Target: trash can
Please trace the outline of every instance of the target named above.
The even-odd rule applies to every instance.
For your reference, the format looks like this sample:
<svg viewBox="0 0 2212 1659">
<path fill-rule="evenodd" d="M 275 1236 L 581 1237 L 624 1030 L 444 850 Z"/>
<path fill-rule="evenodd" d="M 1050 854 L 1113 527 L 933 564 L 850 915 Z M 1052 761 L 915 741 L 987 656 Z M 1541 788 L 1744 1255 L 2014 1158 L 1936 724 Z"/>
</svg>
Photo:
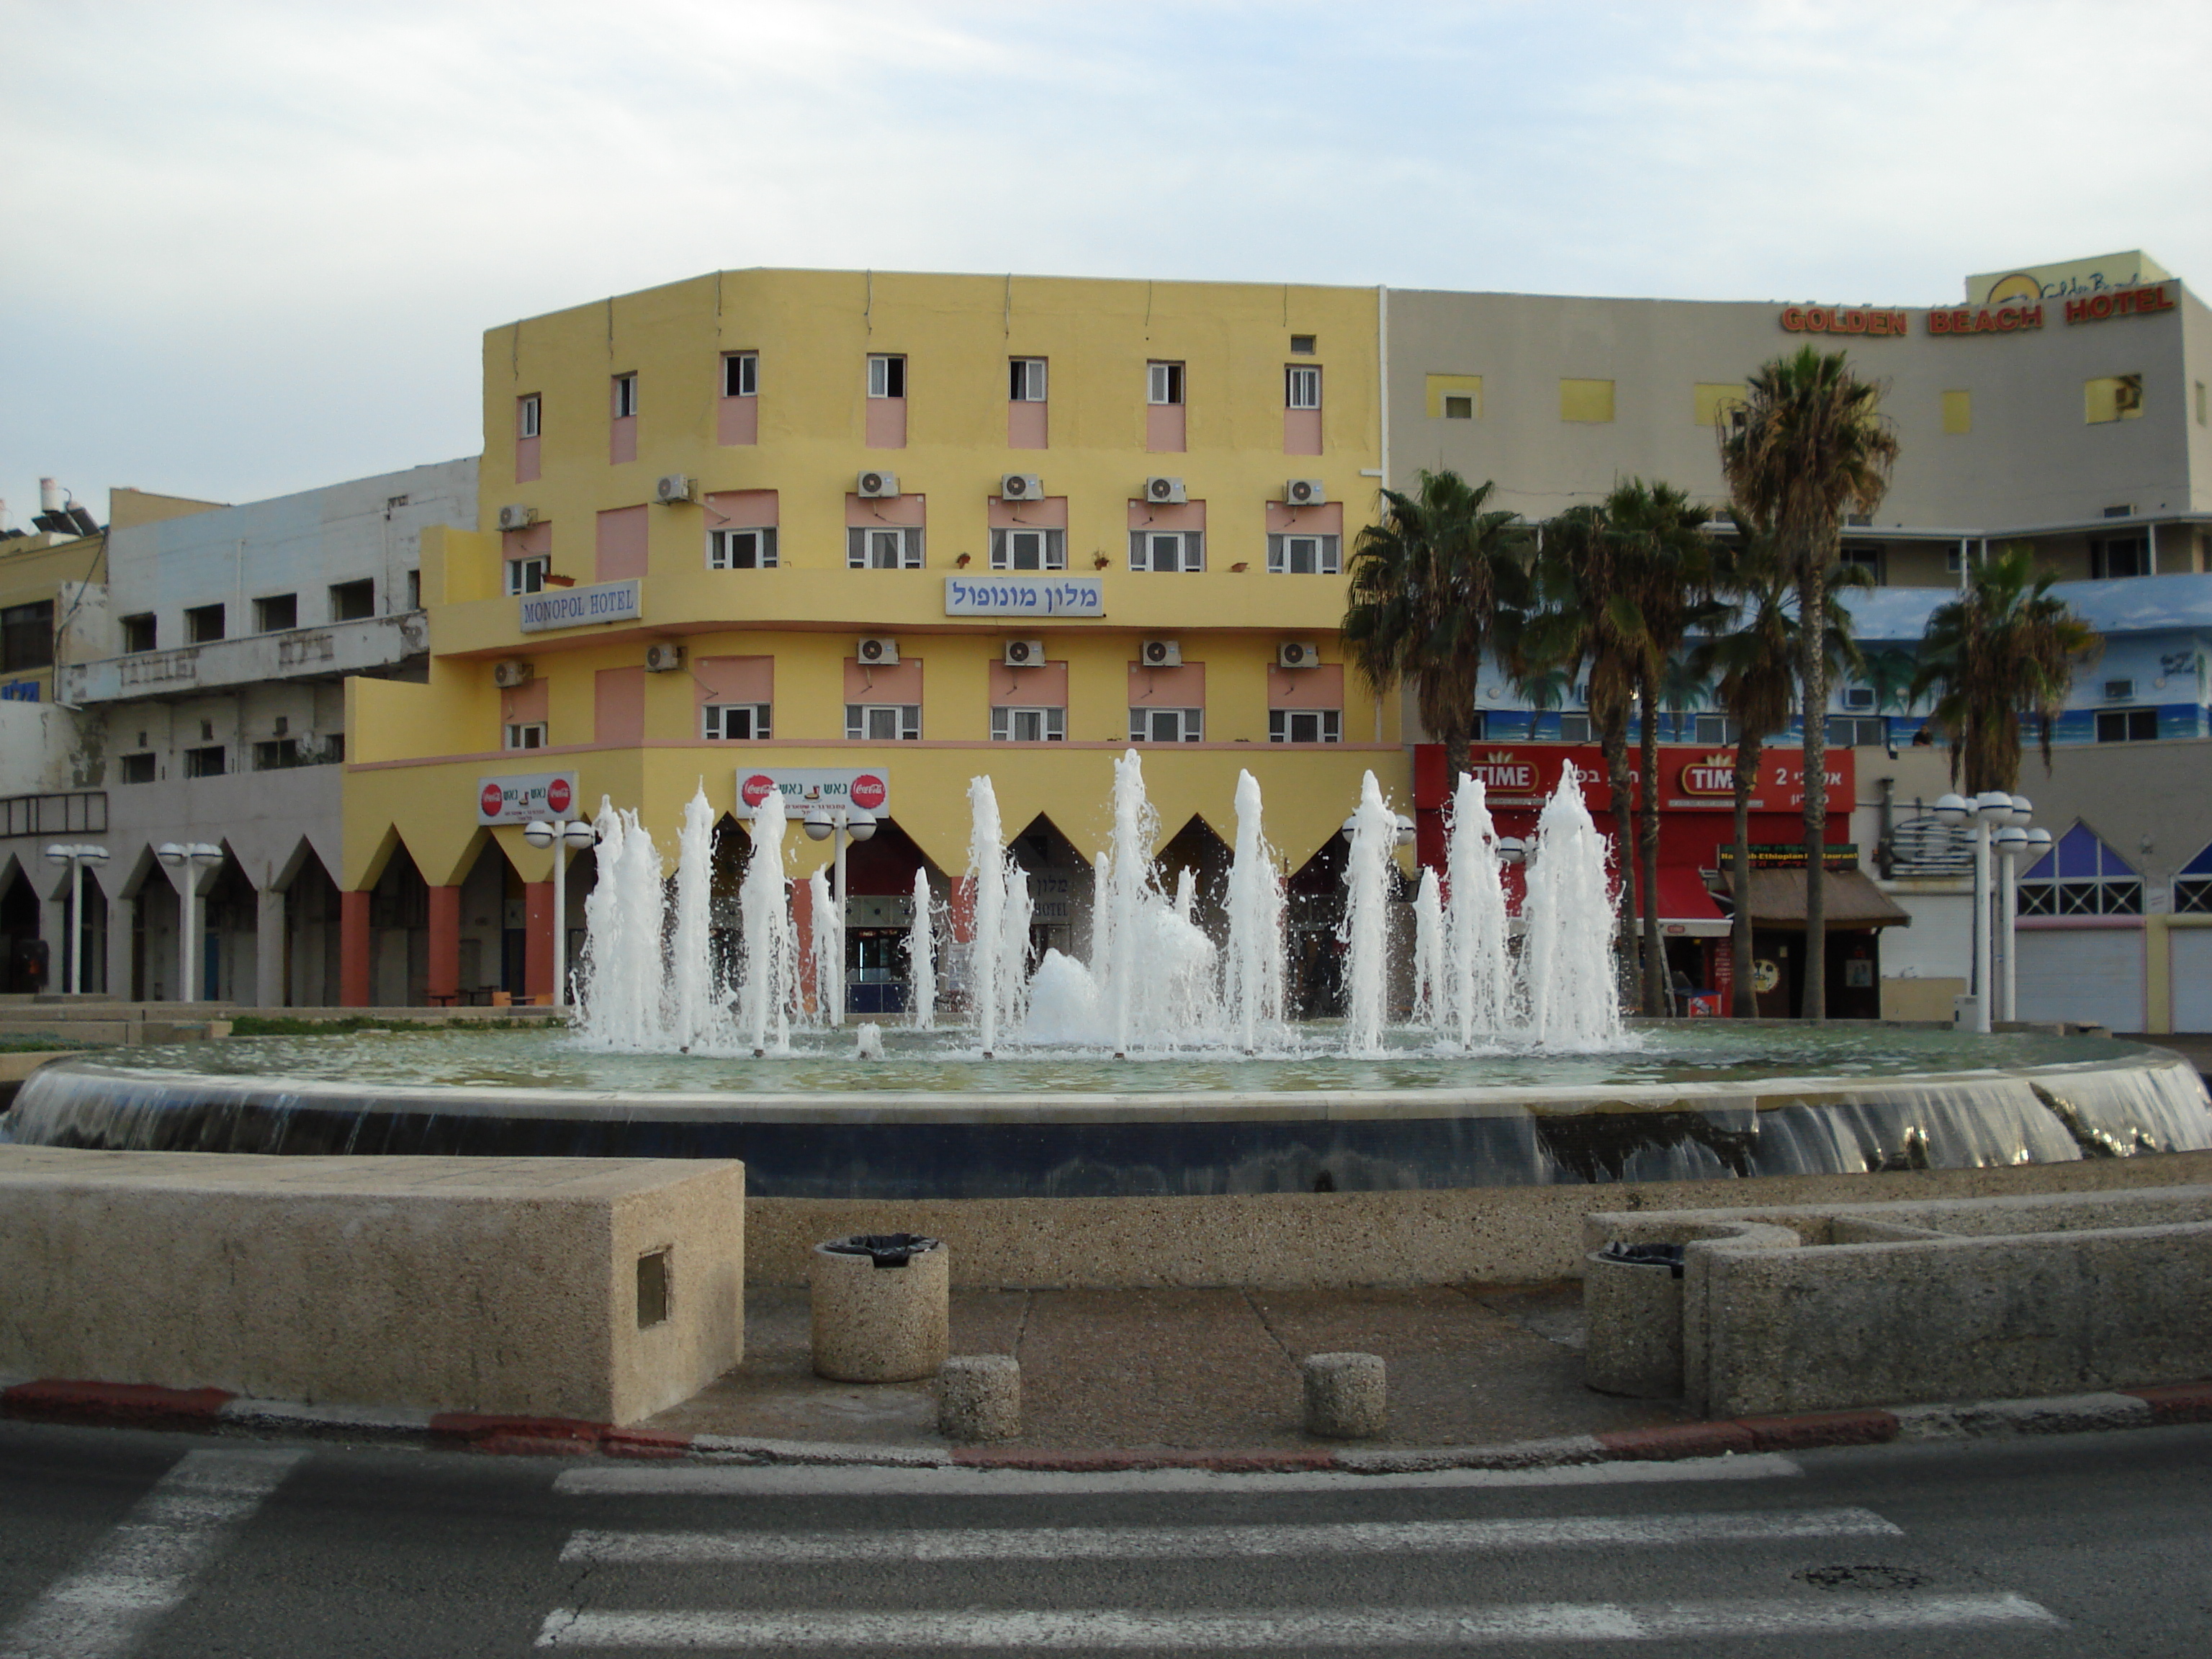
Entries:
<svg viewBox="0 0 2212 1659">
<path fill-rule="evenodd" d="M 941 1241 L 914 1233 L 854 1235 L 818 1243 L 812 1255 L 810 1279 L 812 1310 L 812 1364 L 816 1374 L 838 1381 L 908 1382 L 935 1375 L 948 1354 L 949 1253 Z"/>
<path fill-rule="evenodd" d="M 1589 1386 L 1598 1391 L 1638 1398 L 1672 1398 L 1683 1392 L 1682 1291 L 1685 1247 L 1680 1243 L 1632 1243 L 1616 1240 L 1588 1255 L 1584 1283 L 1586 1323 L 1585 1376 Z"/>
</svg>

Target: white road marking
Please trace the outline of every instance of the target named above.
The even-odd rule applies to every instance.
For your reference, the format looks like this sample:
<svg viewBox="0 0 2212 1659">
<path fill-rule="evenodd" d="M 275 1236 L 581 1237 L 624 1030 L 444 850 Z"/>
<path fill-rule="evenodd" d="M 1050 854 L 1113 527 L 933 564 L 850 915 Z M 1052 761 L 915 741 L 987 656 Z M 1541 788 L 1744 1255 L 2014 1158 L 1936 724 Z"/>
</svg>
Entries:
<svg viewBox="0 0 2212 1659">
<path fill-rule="evenodd" d="M 191 1451 L 161 1478 L 75 1571 L 47 1588 L 0 1637 L 0 1659 L 106 1659 L 130 1652 L 161 1617 L 183 1601 L 196 1579 L 307 1453 L 301 1449 L 240 1449 Z"/>
<path fill-rule="evenodd" d="M 1082 1473 L 963 1468 L 915 1468 L 638 1462 L 588 1466 L 564 1470 L 554 1482 L 556 1492 L 580 1497 L 746 1496 L 915 1494 L 935 1495 L 1065 1495 L 1177 1492 L 1269 1495 L 1290 1492 L 1579 1486 L 1749 1480 L 1799 1476 L 1801 1466 L 1784 1454 L 1747 1454 L 1724 1457 L 1672 1462 L 1614 1462 L 1513 1469 L 1449 1469 L 1398 1474 L 1362 1474 L 1337 1472 L 1230 1474 L 1182 1468 Z"/>
<path fill-rule="evenodd" d="M 1420 1553 L 1623 1545 L 1665 1547 L 1702 1542 L 1788 1540 L 1820 1537 L 1898 1537 L 1902 1529 L 1863 1508 L 1812 1510 L 1377 1523 L 1130 1528 L 989 1528 L 802 1533 L 578 1530 L 562 1549 L 562 1562 L 602 1564 L 781 1564 L 861 1560 L 923 1563 L 1008 1560 L 1116 1559 Z"/>
<path fill-rule="evenodd" d="M 854 1650 L 884 1648 L 1267 1650 L 1586 1641 L 1874 1634 L 1975 1626 L 2058 1626 L 2063 1622 L 2035 1602 L 2011 1595 L 1934 1596 L 1808 1596 L 1784 1600 L 1653 1605 L 1543 1603 L 1401 1611 L 1225 1613 L 1151 1614 L 1112 1611 L 900 1613 L 554 1611 L 536 1638 L 539 1648 L 730 1650 L 769 1647 Z"/>
</svg>

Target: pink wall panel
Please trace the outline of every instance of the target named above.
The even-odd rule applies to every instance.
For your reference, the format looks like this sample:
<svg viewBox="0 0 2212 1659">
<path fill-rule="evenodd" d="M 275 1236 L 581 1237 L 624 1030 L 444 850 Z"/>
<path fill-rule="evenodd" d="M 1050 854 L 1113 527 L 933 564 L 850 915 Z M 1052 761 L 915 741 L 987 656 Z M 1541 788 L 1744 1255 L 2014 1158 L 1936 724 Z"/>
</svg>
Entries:
<svg viewBox="0 0 2212 1659">
<path fill-rule="evenodd" d="M 1048 403 L 1036 401 L 1009 401 L 1007 447 L 1018 449 L 1043 449 L 1048 447 Z"/>
<path fill-rule="evenodd" d="M 757 396 L 725 398 L 720 399 L 717 419 L 717 443 L 723 446 L 750 446 L 757 443 L 758 422 L 758 400 Z"/>
<path fill-rule="evenodd" d="M 732 527 L 774 527 L 779 525 L 779 493 L 775 489 L 709 492 L 702 499 L 708 529 L 711 531 Z"/>
<path fill-rule="evenodd" d="M 771 656 L 726 656 L 699 659 L 690 664 L 696 686 L 696 702 L 701 707 L 711 703 L 773 703 L 775 659 Z"/>
<path fill-rule="evenodd" d="M 519 438 L 516 444 L 515 476 L 516 483 L 528 483 L 538 481 L 541 476 L 540 449 L 541 440 L 537 436 Z"/>
<path fill-rule="evenodd" d="M 1266 529 L 1267 533 L 1327 534 L 1342 535 L 1343 509 L 1341 502 L 1328 502 L 1318 506 L 1293 507 L 1274 501 L 1266 505 Z"/>
<path fill-rule="evenodd" d="M 1285 669 L 1272 665 L 1267 669 L 1268 709 L 1339 709 L 1344 707 L 1343 665 L 1324 664 L 1310 669 Z"/>
<path fill-rule="evenodd" d="M 910 493 L 890 499 L 864 498 L 849 492 L 846 497 L 846 523 L 848 527 L 893 526 L 924 526 L 926 523 L 926 495 Z"/>
<path fill-rule="evenodd" d="M 1134 661 L 1129 665 L 1128 695 L 1130 707 L 1201 708 L 1205 706 L 1205 665 L 1187 663 L 1174 668 L 1149 668 Z"/>
<path fill-rule="evenodd" d="M 1067 497 L 1048 497 L 1035 502 L 1010 502 L 995 495 L 988 499 L 988 527 L 993 529 L 1033 528 L 1066 530 L 1068 523 Z"/>
<path fill-rule="evenodd" d="M 595 677 L 595 741 L 601 744 L 639 745 L 644 738 L 645 668 L 637 666 L 597 671 Z"/>
<path fill-rule="evenodd" d="M 637 455 L 636 416 L 611 418 L 610 463 L 616 465 L 635 462 Z"/>
<path fill-rule="evenodd" d="M 642 576 L 647 571 L 649 507 L 641 505 L 599 513 L 597 523 L 597 580 L 605 581 Z"/>
<path fill-rule="evenodd" d="M 550 554 L 552 548 L 552 526 L 549 522 L 534 523 L 522 531 L 501 532 L 502 556 L 507 560 Z"/>
<path fill-rule="evenodd" d="M 906 399 L 884 398 L 866 399 L 866 445 L 871 448 L 903 448 L 906 444 Z"/>
<path fill-rule="evenodd" d="M 1285 409 L 1284 415 L 1284 453 L 1288 455 L 1316 456 L 1322 453 L 1322 410 Z"/>
<path fill-rule="evenodd" d="M 1154 505 L 1140 500 L 1133 500 L 1128 502 L 1128 527 L 1131 531 L 1151 529 L 1164 531 L 1185 530 L 1203 531 L 1206 527 L 1206 504 L 1204 501 L 1194 501 L 1177 505 Z"/>
<path fill-rule="evenodd" d="M 844 700 L 847 703 L 916 704 L 922 702 L 922 659 L 903 658 L 897 665 L 866 666 L 854 659 L 847 659 L 843 665 Z"/>
<path fill-rule="evenodd" d="M 1012 668 L 995 663 L 988 669 L 991 707 L 1066 708 L 1067 704 L 1068 665 L 1064 661 L 1048 661 L 1036 667 Z"/>
<path fill-rule="evenodd" d="M 529 723 L 547 720 L 549 707 L 549 681 L 532 680 L 522 686 L 501 692 L 501 719 L 503 723 Z"/>
<path fill-rule="evenodd" d="M 1154 453 L 1180 453 L 1186 451 L 1186 406 L 1179 404 L 1147 404 L 1146 449 Z"/>
</svg>

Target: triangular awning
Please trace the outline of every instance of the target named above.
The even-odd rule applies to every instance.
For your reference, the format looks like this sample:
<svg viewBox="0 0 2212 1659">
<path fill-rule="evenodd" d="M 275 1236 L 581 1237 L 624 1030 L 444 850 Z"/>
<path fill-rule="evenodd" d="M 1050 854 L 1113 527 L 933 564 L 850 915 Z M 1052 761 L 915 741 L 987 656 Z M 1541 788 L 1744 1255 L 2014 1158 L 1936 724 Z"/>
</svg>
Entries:
<svg viewBox="0 0 2212 1659">
<path fill-rule="evenodd" d="M 1911 917 L 1860 871 L 1830 871 L 1825 872 L 1825 921 L 1830 928 L 1870 928 L 1910 924 Z M 1747 906 L 1754 926 L 1800 929 L 1805 923 L 1808 893 L 1807 870 L 1784 868 L 1749 871 Z"/>
</svg>

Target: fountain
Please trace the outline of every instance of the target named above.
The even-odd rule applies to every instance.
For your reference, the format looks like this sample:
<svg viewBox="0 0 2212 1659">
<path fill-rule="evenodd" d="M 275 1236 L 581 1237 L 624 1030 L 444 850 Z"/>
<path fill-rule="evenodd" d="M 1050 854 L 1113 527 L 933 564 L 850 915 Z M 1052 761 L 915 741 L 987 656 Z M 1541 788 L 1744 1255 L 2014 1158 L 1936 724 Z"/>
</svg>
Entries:
<svg viewBox="0 0 2212 1659">
<path fill-rule="evenodd" d="M 1231 863 L 1218 893 L 1183 870 L 1164 882 L 1139 754 L 1114 763 L 1108 844 L 1095 858 L 1090 950 L 1082 959 L 1054 949 L 1030 966 L 1030 875 L 1009 851 L 991 779 L 971 782 L 969 858 L 942 936 L 926 869 L 916 876 L 908 938 L 909 1024 L 847 1034 L 836 1017 L 842 939 L 830 894 L 812 890 L 814 984 L 802 984 L 782 796 L 773 791 L 752 815 L 735 951 L 718 960 L 710 928 L 714 812 L 702 790 L 686 807 L 676 840 L 672 917 L 662 852 L 636 814 L 603 805 L 574 1027 L 566 1035 L 454 1030 L 407 1036 L 239 1040 L 56 1061 L 29 1079 L 0 1131 L 24 1143 L 204 1150 L 738 1156 L 760 1196 L 951 1198 L 1371 1190 L 2004 1164 L 2212 1146 L 2212 1115 L 2202 1082 L 2179 1057 L 2101 1040 L 1884 1028 L 1747 1025 L 1710 1020 L 1623 1025 L 1607 849 L 1570 769 L 1540 815 L 1518 917 L 1508 915 L 1500 844 L 1479 781 L 1459 781 L 1442 868 L 1424 871 L 1408 907 L 1399 854 L 1406 829 L 1370 773 L 1346 827 L 1341 1020 L 1285 1021 L 1288 906 L 1254 776 L 1238 774 Z"/>
</svg>

